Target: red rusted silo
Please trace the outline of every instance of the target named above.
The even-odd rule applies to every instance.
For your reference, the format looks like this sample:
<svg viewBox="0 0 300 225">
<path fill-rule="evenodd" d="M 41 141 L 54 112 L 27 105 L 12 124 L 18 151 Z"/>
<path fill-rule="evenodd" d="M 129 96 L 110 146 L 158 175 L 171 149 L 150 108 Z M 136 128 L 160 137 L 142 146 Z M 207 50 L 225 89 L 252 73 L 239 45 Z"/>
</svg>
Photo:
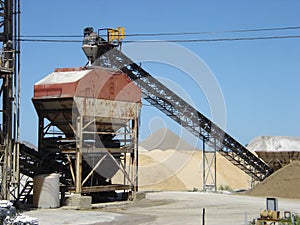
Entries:
<svg viewBox="0 0 300 225">
<path fill-rule="evenodd" d="M 34 96 L 32 100 L 39 117 L 39 151 L 52 152 L 68 165 L 62 169 L 68 171 L 57 171 L 67 174 L 71 177 L 69 190 L 79 193 L 115 190 L 133 190 L 136 185 L 137 175 L 127 171 L 129 167 L 135 168 L 137 164 L 137 140 L 138 118 L 141 106 L 141 91 L 130 79 L 127 75 L 119 70 L 97 67 L 91 68 L 69 68 L 57 69 L 34 85 Z M 113 184 L 111 179 L 118 170 L 122 170 L 125 178 L 123 184 Z M 97 180 L 95 172 L 101 173 Z M 92 157 L 93 163 L 88 162 Z"/>
</svg>

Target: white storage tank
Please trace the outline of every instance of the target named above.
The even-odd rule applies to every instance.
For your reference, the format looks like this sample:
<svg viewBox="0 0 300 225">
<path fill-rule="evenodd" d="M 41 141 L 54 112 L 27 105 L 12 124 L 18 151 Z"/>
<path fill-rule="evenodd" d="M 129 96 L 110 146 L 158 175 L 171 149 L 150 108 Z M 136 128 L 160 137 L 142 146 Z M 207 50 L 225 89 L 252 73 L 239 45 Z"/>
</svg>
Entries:
<svg viewBox="0 0 300 225">
<path fill-rule="evenodd" d="M 51 174 L 45 174 L 39 175 L 34 177 L 33 182 L 33 205 L 34 207 L 43 208 L 56 208 L 60 206 L 59 193 L 59 174 L 53 173 Z"/>
</svg>

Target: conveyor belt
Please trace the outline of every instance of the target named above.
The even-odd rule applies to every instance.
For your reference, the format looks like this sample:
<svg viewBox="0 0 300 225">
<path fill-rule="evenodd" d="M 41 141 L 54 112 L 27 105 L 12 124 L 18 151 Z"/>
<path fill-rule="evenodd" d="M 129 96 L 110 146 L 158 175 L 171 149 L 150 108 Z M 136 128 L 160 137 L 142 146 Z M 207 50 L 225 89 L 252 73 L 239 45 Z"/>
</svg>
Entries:
<svg viewBox="0 0 300 225">
<path fill-rule="evenodd" d="M 197 137 L 205 139 L 207 144 L 212 147 L 215 147 L 218 152 L 233 164 L 238 167 L 255 180 L 260 181 L 262 180 L 273 172 L 271 168 L 264 162 L 256 156 L 210 120 L 160 82 L 118 50 L 115 48 L 100 56 L 95 65 L 119 68 L 129 76 L 139 87 L 142 91 L 144 99 L 185 128 Z"/>
<path fill-rule="evenodd" d="M 20 167 L 20 173 L 21 173 L 32 178 L 37 175 L 43 174 L 47 174 L 57 172 L 66 171 L 65 167 L 67 167 L 62 163 L 64 162 L 57 161 L 53 155 L 49 155 L 44 153 L 38 152 L 34 147 L 29 144 L 28 144 L 24 142 L 20 143 L 20 153 L 19 157 Z M 70 179 L 66 177 L 66 173 L 62 173 L 60 178 L 60 182 L 66 185 L 70 184 Z"/>
</svg>

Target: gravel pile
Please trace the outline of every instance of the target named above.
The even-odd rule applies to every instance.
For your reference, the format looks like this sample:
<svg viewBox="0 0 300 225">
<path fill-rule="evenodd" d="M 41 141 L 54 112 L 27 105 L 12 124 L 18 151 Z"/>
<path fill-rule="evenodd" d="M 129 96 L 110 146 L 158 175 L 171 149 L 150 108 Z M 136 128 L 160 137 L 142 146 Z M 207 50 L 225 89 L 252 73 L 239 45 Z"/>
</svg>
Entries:
<svg viewBox="0 0 300 225">
<path fill-rule="evenodd" d="M 268 177 L 252 189 L 247 192 L 247 195 L 256 196 L 274 197 L 289 198 L 296 198 L 300 199 L 300 161 L 295 161 L 280 169 Z"/>
</svg>

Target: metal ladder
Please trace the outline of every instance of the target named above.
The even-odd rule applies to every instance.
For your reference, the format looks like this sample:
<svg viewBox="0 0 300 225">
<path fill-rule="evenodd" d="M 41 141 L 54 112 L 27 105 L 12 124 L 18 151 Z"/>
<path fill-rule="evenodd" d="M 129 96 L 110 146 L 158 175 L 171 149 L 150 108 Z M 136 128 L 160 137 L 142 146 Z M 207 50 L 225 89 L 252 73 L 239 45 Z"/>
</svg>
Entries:
<svg viewBox="0 0 300 225">
<path fill-rule="evenodd" d="M 256 181 L 261 181 L 271 174 L 273 171 L 268 165 L 256 156 L 210 120 L 189 104 L 161 83 L 142 68 L 135 63 L 129 58 L 117 49 L 115 47 L 99 57 L 100 58 L 94 63 L 99 66 L 117 68 L 121 70 L 129 76 L 137 85 L 141 90 L 143 94 L 143 98 L 162 112 L 185 128 L 198 138 L 205 139 L 205 143 L 214 148 L 234 165 L 242 170 Z"/>
<path fill-rule="evenodd" d="M 27 201 L 30 194 L 33 189 L 33 182 L 32 180 L 28 180 L 20 193 L 16 201 L 18 202 L 25 203 Z"/>
</svg>

